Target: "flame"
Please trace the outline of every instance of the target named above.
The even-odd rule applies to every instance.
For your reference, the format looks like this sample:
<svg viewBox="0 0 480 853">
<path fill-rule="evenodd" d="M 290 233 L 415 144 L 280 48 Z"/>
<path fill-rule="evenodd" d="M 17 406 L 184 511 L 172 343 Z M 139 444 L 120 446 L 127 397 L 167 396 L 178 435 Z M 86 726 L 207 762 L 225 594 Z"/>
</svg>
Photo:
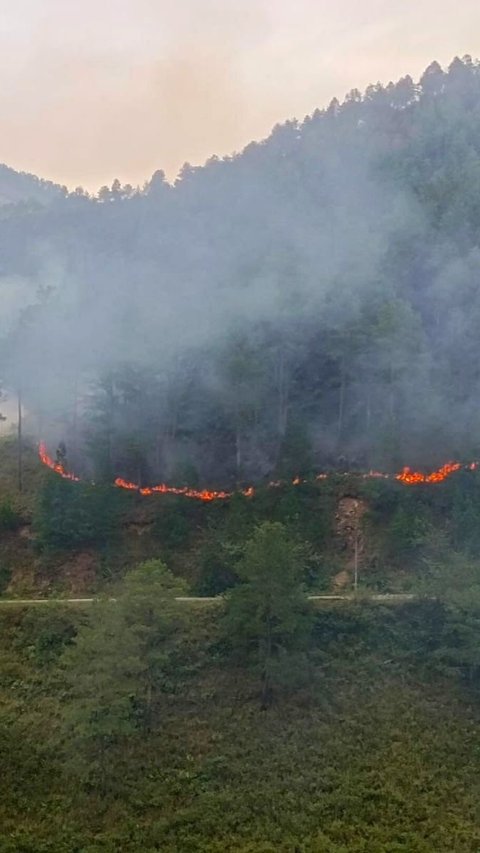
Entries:
<svg viewBox="0 0 480 853">
<path fill-rule="evenodd" d="M 219 500 L 226 500 L 232 496 L 234 492 L 211 490 L 205 489 L 201 490 L 197 490 L 190 487 L 176 487 L 165 484 L 160 484 L 149 487 L 141 487 L 133 482 L 127 481 L 121 478 L 117 478 L 114 482 L 115 486 L 128 490 L 135 491 L 144 496 L 149 496 L 157 493 L 179 495 L 208 502 Z M 254 493 L 254 488 L 250 487 L 240 491 L 244 496 L 251 497 Z"/>
<path fill-rule="evenodd" d="M 406 485 L 433 484 L 442 482 L 461 469 L 475 471 L 479 468 L 480 462 L 474 462 L 464 465 L 457 462 L 447 462 L 437 470 L 427 474 L 404 467 L 402 471 L 393 476 L 381 472 L 370 471 L 361 475 L 365 479 L 393 479 Z M 199 490 L 189 487 L 174 487 L 163 483 L 149 487 L 144 487 L 119 477 L 114 482 L 115 486 L 122 489 L 136 492 L 144 496 L 149 496 L 155 494 L 173 494 L 208 502 L 230 499 L 234 492 L 203 489 Z M 39 456 L 41 463 L 64 478 L 78 483 L 81 478 L 68 471 L 62 463 L 56 462 L 49 455 L 45 444 L 42 440 L 39 445 Z M 255 487 L 251 486 L 238 491 L 246 497 L 252 497 L 255 493 Z M 292 479 L 292 485 L 297 485 L 307 482 L 298 476 Z M 282 485 L 282 481 L 271 481 L 268 488 L 277 488 Z M 327 479 L 328 473 L 321 473 L 316 476 L 317 481 Z"/>
<path fill-rule="evenodd" d="M 39 457 L 42 463 L 47 467 L 59 474 L 62 478 L 70 480 L 78 483 L 81 479 L 72 473 L 67 472 L 64 466 L 60 463 L 54 461 L 48 454 L 45 443 L 42 441 L 39 445 Z"/>
<path fill-rule="evenodd" d="M 400 473 L 395 476 L 395 479 L 408 485 L 412 485 L 422 483 L 437 483 L 443 481 L 463 467 L 460 463 L 453 462 L 449 462 L 444 464 L 441 468 L 427 475 L 420 472 L 415 472 L 406 466 Z M 477 463 L 471 463 L 467 468 L 474 471 L 477 466 Z"/>
</svg>

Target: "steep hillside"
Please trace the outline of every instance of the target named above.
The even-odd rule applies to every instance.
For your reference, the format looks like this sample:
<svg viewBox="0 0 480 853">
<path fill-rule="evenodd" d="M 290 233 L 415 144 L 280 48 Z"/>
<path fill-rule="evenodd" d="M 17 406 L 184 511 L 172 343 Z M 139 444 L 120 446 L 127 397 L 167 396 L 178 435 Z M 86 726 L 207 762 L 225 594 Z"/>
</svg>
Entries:
<svg viewBox="0 0 480 853">
<path fill-rule="evenodd" d="M 2 612 L 0 618 L 3 651 L 0 666 L 0 704 L 2 709 L 0 839 L 1 853 L 69 853 L 73 850 L 136 853 L 206 851 L 213 853 L 416 853 L 474 853 L 480 844 L 478 813 L 480 767 L 478 746 L 479 698 L 452 667 L 442 662 L 441 650 L 451 641 L 442 610 L 416 606 L 395 610 L 353 610 L 319 614 L 311 662 L 293 690 L 285 686 L 268 712 L 259 710 L 254 677 L 245 667 L 231 664 L 218 641 L 219 623 L 198 615 L 183 631 L 174 669 L 163 683 L 163 697 L 148 731 L 121 724 L 121 705 L 105 719 L 99 710 L 93 726 L 84 715 L 91 705 L 71 700 L 71 682 L 85 684 L 85 670 L 71 659 L 72 643 L 88 616 L 67 610 Z M 99 702 L 110 660 L 104 648 L 104 666 L 95 699 Z M 88 657 L 89 682 L 95 691 L 97 664 Z M 99 628 L 94 617 L 92 638 Z"/>
<path fill-rule="evenodd" d="M 71 482 L 41 466 L 35 445 L 25 441 L 23 452 L 23 492 L 18 492 L 18 458 L 15 438 L 0 441 L 0 595 L 17 596 L 89 595 L 111 588 L 136 562 L 159 557 L 199 595 L 218 595 L 238 583 L 237 566 L 245 542 L 257 526 L 266 521 L 279 521 L 305 550 L 305 582 L 310 593 L 352 592 L 356 573 L 359 593 L 385 592 L 435 595 L 456 589 L 459 593 L 477 584 L 477 567 L 480 548 L 477 519 L 480 512 L 480 471 L 461 469 L 442 482 L 407 486 L 399 481 L 335 474 L 320 480 L 311 477 L 298 484 L 287 480 L 274 485 L 258 484 L 253 495 L 236 492 L 230 497 L 211 502 L 177 495 L 157 494 L 146 496 L 109 485 Z"/>
<path fill-rule="evenodd" d="M 139 192 L 116 183 L 93 200 L 80 193 L 61 198 L 52 205 L 9 217 L 0 226 L 0 273 L 6 282 L 23 282 L 31 298 L 19 298 L 19 322 L 4 338 L 4 380 L 14 388 L 21 379 L 26 406 L 52 442 L 66 441 L 68 463 L 80 472 L 107 482 L 118 476 L 144 484 L 162 481 L 223 487 L 328 468 L 397 470 L 405 463 L 435 467 L 454 457 L 467 461 L 480 455 L 478 395 L 478 322 L 480 307 L 477 285 L 480 181 L 480 67 L 467 56 L 444 71 L 434 62 L 417 83 L 407 77 L 394 84 L 372 86 L 304 119 L 276 126 L 269 138 L 224 161 L 213 158 L 202 168 L 185 167 L 173 188 L 159 173 Z"/>
</svg>

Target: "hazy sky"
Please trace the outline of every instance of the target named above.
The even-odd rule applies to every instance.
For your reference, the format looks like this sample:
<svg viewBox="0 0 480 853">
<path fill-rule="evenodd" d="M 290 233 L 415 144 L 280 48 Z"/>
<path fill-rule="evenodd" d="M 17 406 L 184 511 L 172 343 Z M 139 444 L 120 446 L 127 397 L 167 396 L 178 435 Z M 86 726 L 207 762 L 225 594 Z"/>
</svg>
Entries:
<svg viewBox="0 0 480 853">
<path fill-rule="evenodd" d="M 300 118 L 354 87 L 397 78 L 407 73 L 417 76 L 434 57 L 446 65 L 455 54 L 480 56 L 480 0 L 225 0 L 13 0 L 0 0 L 2 22 L 0 30 L 0 162 L 74 186 L 94 189 L 118 176 L 122 182 L 141 183 L 160 167 L 172 178 L 183 162 L 200 163 L 213 153 L 220 155 L 241 149 L 249 140 L 267 135 L 273 123 L 294 116 Z"/>
</svg>

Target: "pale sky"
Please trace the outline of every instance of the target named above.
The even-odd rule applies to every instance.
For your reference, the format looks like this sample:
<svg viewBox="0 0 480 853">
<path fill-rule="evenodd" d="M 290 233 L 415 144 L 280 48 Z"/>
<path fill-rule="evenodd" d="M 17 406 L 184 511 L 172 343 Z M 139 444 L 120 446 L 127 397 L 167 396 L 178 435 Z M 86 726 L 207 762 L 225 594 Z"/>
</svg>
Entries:
<svg viewBox="0 0 480 853">
<path fill-rule="evenodd" d="M 221 155 L 240 150 L 248 141 L 265 137 L 277 121 L 302 117 L 355 87 L 363 89 L 370 83 L 394 81 L 408 72 L 416 78 L 434 58 L 447 65 L 455 54 L 480 56 L 480 0 L 237 0 L 0 0 L 0 162 L 74 187 L 79 184 L 93 191 L 117 177 L 123 182 L 142 183 L 157 169 L 163 169 L 171 179 L 185 161 L 198 165 L 213 154 Z"/>
</svg>

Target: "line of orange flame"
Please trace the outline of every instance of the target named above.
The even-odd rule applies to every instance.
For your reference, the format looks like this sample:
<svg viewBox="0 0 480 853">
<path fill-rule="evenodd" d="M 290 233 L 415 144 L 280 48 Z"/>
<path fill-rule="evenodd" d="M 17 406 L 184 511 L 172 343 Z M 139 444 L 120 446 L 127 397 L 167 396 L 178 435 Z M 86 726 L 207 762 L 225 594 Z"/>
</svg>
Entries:
<svg viewBox="0 0 480 853">
<path fill-rule="evenodd" d="M 49 455 L 44 442 L 42 441 L 39 445 L 38 451 L 40 460 L 44 465 L 58 474 L 63 478 L 76 482 L 80 481 L 79 477 L 66 471 L 64 466 L 60 463 L 54 461 Z"/>
<path fill-rule="evenodd" d="M 360 476 L 366 479 L 375 478 L 394 479 L 406 485 L 431 484 L 442 482 L 456 472 L 463 468 L 473 471 L 478 469 L 480 463 L 474 462 L 466 465 L 456 462 L 448 462 L 437 470 L 429 474 L 414 471 L 407 467 L 403 468 L 401 472 L 392 476 L 379 472 L 371 471 Z M 141 487 L 137 484 L 118 477 L 113 484 L 119 488 L 137 492 L 142 495 L 165 494 L 179 495 L 208 502 L 218 500 L 225 500 L 231 497 L 235 492 L 208 490 L 197 490 L 190 487 L 177 487 L 161 484 L 150 487 Z M 62 463 L 54 461 L 49 455 L 45 443 L 41 442 L 39 446 L 39 456 L 42 463 L 65 479 L 76 482 L 81 481 L 79 477 L 67 471 Z M 239 491 L 245 496 L 250 497 L 256 493 L 254 487 L 249 487 Z M 281 481 L 271 481 L 268 486 L 272 488 L 282 485 Z M 292 480 L 294 486 L 304 482 L 299 476 Z M 326 479 L 328 475 L 324 473 L 317 475 L 316 480 Z"/>
</svg>

